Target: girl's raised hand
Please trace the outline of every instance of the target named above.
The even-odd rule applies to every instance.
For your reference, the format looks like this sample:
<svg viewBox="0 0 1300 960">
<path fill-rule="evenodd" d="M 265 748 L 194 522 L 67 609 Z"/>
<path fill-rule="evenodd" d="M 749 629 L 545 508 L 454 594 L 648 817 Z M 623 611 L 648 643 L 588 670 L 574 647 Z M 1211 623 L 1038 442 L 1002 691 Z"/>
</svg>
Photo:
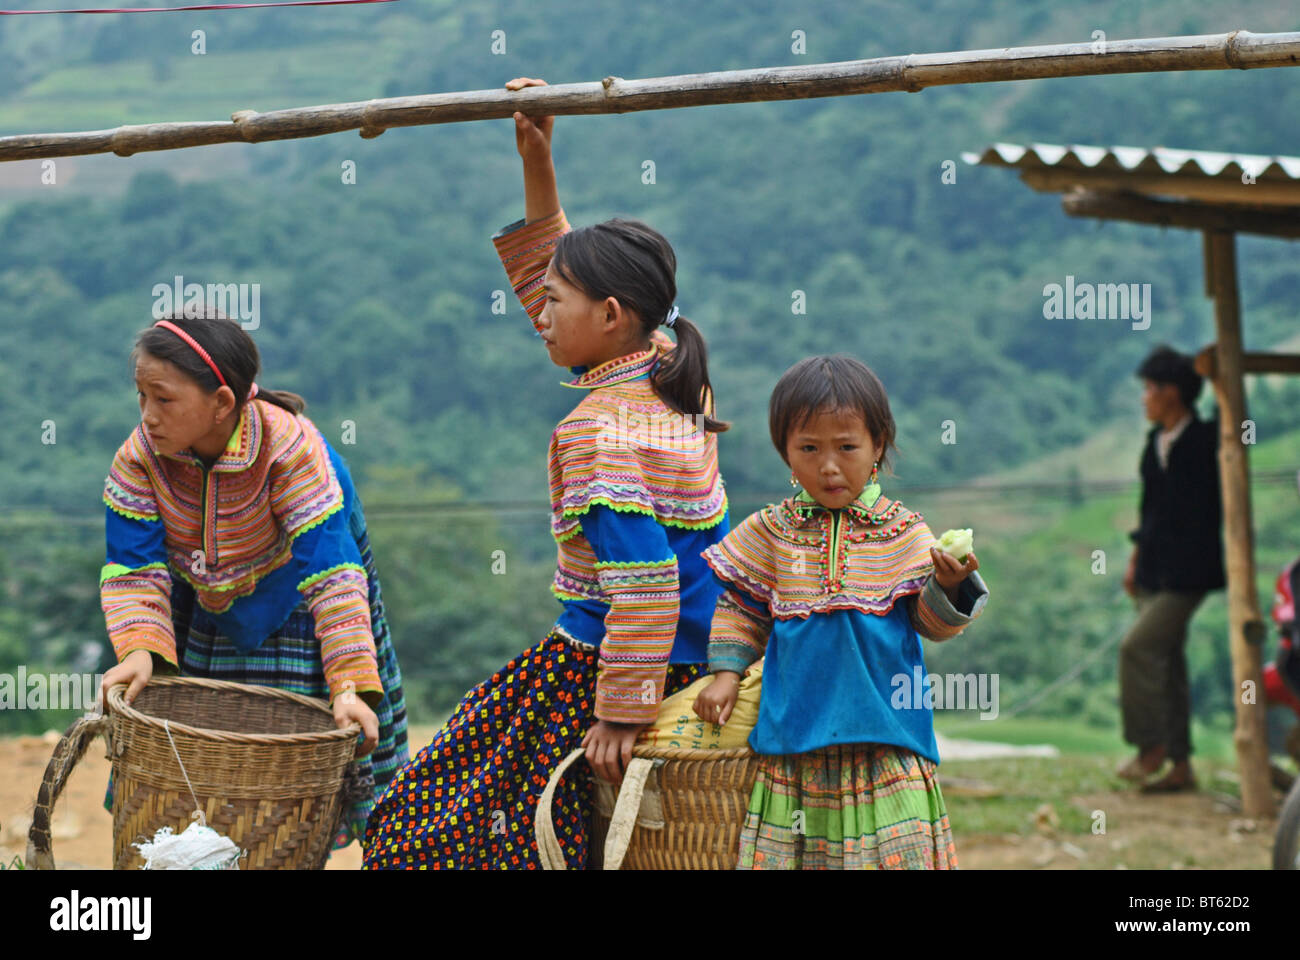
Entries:
<svg viewBox="0 0 1300 960">
<path fill-rule="evenodd" d="M 967 556 L 964 564 L 948 554 L 931 546 L 930 552 L 934 566 L 934 576 L 941 587 L 952 596 L 961 582 L 971 573 L 978 569 L 979 564 L 976 556 L 973 551 Z"/>
<path fill-rule="evenodd" d="M 521 158 L 526 161 L 546 159 L 550 157 L 554 117 L 549 115 L 537 116 L 530 116 L 518 111 L 513 114 L 515 120 L 517 148 Z M 511 80 L 505 85 L 508 90 L 518 90 L 530 86 L 547 86 L 546 80 L 534 78 L 520 77 Z"/>
</svg>

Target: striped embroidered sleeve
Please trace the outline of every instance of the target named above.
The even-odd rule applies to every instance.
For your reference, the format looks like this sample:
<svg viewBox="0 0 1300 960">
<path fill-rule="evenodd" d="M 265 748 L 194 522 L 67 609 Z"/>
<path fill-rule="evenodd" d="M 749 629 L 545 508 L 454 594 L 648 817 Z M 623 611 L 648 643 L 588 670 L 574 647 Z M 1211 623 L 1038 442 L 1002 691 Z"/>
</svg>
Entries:
<svg viewBox="0 0 1300 960">
<path fill-rule="evenodd" d="M 105 510 L 106 557 L 99 579 L 101 604 L 109 637 L 119 662 L 135 650 L 146 650 L 155 656 L 155 667 L 162 672 L 176 669 L 177 657 L 171 610 L 171 577 L 168 567 L 164 528 L 149 476 L 139 459 L 139 438 L 134 434 L 118 450 L 106 481 L 103 496 Z"/>
<path fill-rule="evenodd" d="M 338 471 L 315 427 L 304 429 L 305 441 L 315 449 L 308 453 L 276 461 L 272 471 L 272 502 L 278 519 L 293 531 L 291 548 L 298 576 L 297 587 L 306 600 L 313 616 L 331 702 L 351 690 L 373 707 L 383 698 L 383 685 L 379 677 L 371 622 L 367 574 L 350 525 L 351 481 L 345 472 Z M 302 495 L 316 502 L 321 495 L 327 499 L 315 507 L 316 518 L 304 525 L 293 526 L 293 518 L 299 517 Z"/>
<path fill-rule="evenodd" d="M 913 625 L 919 634 L 935 641 L 942 641 L 960 634 L 982 611 L 988 599 L 988 588 L 977 571 L 969 574 L 958 587 L 958 602 L 954 607 L 947 595 L 931 573 L 920 593 L 909 598 L 909 611 Z"/>
<path fill-rule="evenodd" d="M 522 218 L 502 228 L 492 239 L 510 282 L 526 313 L 535 328 L 545 302 L 545 290 L 541 287 L 558 238 L 571 229 L 562 208 L 549 216 L 526 223 Z"/>
<path fill-rule="evenodd" d="M 760 511 L 745 518 L 720 541 L 704 550 L 701 554 L 724 589 L 717 602 L 711 624 L 708 653 L 710 673 L 729 670 L 740 673 L 763 654 L 771 627 L 770 602 L 775 595 L 776 564 L 768 528 Z"/>
<path fill-rule="evenodd" d="M 596 718 L 612 722 L 645 724 L 655 721 L 662 696 L 680 611 L 680 585 L 677 558 L 670 548 L 665 531 L 653 517 L 635 513 L 623 513 L 601 504 L 593 504 L 580 517 L 581 528 L 596 557 L 595 570 L 609 609 L 604 620 L 605 634 L 599 653 L 595 711 Z"/>
<path fill-rule="evenodd" d="M 710 673 L 716 674 L 722 671 L 731 671 L 741 674 L 753 663 L 764 655 L 766 644 L 773 623 L 767 604 L 759 604 L 742 590 L 726 585 L 717 602 L 712 620 L 708 648 L 708 664 Z"/>
</svg>

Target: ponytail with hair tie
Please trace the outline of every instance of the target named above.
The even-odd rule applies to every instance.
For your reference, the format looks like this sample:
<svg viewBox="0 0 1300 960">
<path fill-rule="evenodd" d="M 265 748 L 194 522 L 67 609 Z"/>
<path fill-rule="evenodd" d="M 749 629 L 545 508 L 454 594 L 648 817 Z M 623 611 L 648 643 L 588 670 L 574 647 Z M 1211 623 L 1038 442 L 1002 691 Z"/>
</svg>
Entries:
<svg viewBox="0 0 1300 960">
<path fill-rule="evenodd" d="M 673 330 L 676 345 L 650 373 L 651 386 L 667 408 L 686 416 L 702 415 L 704 431 L 719 434 L 731 425 L 712 416 L 712 390 L 708 375 L 706 343 L 698 328 L 682 314 L 676 304 L 676 256 L 666 238 L 643 221 L 617 218 L 563 233 L 556 242 L 551 264 L 558 275 L 592 300 L 602 301 L 611 296 L 640 319 L 642 336 L 648 337 L 661 325 Z"/>
</svg>

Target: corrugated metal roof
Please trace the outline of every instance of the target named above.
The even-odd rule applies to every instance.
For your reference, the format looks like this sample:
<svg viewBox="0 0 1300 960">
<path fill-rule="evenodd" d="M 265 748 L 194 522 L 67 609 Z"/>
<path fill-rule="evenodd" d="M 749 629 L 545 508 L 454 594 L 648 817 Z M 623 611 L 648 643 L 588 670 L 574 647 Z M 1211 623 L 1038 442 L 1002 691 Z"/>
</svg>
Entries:
<svg viewBox="0 0 1300 960">
<path fill-rule="evenodd" d="M 1176 149 L 1160 147 L 1148 148 L 1121 146 L 1104 147 L 1081 145 L 1060 145 L 1036 143 L 1028 146 L 996 142 L 979 154 L 968 152 L 962 153 L 962 159 L 969 164 L 981 164 L 1022 168 L 1045 167 L 1089 169 L 1104 172 L 1168 175 L 1240 180 L 1244 173 L 1259 179 L 1300 180 L 1300 157 L 1277 156 Z"/>
</svg>

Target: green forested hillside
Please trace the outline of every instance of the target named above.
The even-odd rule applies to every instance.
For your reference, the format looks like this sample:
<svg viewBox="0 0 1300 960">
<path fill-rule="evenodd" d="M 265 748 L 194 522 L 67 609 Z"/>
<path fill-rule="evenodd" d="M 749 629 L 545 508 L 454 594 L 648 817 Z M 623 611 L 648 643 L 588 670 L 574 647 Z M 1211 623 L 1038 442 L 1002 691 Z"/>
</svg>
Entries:
<svg viewBox="0 0 1300 960">
<path fill-rule="evenodd" d="M 415 713 L 430 717 L 550 622 L 545 457 L 549 429 L 574 401 L 512 298 L 506 316 L 492 313 L 493 293 L 507 287 L 489 235 L 523 213 L 512 122 L 495 121 L 252 145 L 58 161 L 58 184 L 42 186 L 39 163 L 0 164 L 0 405 L 9 429 L 0 461 L 0 535 L 5 551 L 0 663 L 66 665 L 103 633 L 93 585 L 103 556 L 98 499 L 108 462 L 137 415 L 126 359 L 134 333 L 149 322 L 153 284 L 185 280 L 261 284 L 262 384 L 299 391 L 332 441 L 351 419 L 357 440 L 344 448 L 372 513 L 377 554 Z M 720 413 L 735 425 L 720 443 L 735 519 L 785 490 L 786 471 L 767 439 L 766 398 L 781 370 L 808 353 L 850 352 L 874 366 L 891 392 L 902 448 L 891 487 L 930 515 L 923 488 L 1034 468 L 1036 479 L 1064 483 L 1081 463 L 1091 477 L 1132 478 L 1142 433 L 1131 370 L 1159 340 L 1192 349 L 1213 336 L 1196 234 L 1072 220 L 1008 171 L 958 165 L 956 184 L 942 182 L 943 163 L 994 141 L 1116 144 L 1295 154 L 1300 71 L 1279 69 L 1070 79 L 929 89 L 924 92 L 557 119 L 555 150 L 562 200 L 575 225 L 620 215 L 641 217 L 669 236 L 679 257 L 679 305 L 707 334 Z M 565 82 L 1061 41 L 1200 33 L 1296 29 L 1285 2 L 1074 4 L 992 2 L 604 5 L 591 2 L 492 5 L 404 0 L 377 6 L 147 16 L 4 18 L 0 25 L 0 134 L 111 127 L 117 123 L 225 118 L 230 112 L 494 86 L 521 74 Z M 1055 537 L 1103 519 L 1083 506 L 988 493 L 933 510 L 932 527 L 978 524 L 996 598 L 968 642 L 936 654 L 946 669 L 1001 669 L 1004 695 L 1030 693 L 1067 667 L 1045 642 L 1094 645 L 1125 618 L 1102 621 L 1088 564 L 1065 563 Z M 1296 247 L 1280 240 L 1242 239 L 1240 262 L 1248 348 L 1264 349 L 1295 335 Z M 1097 283 L 1151 283 L 1151 329 L 1135 332 L 1127 320 L 1045 321 L 1042 287 L 1070 276 Z M 1251 399 L 1260 437 L 1280 466 L 1294 464 L 1299 389 L 1273 384 Z M 1201 625 L 1218 654 L 1197 661 L 1197 707 L 1206 717 L 1226 710 L 1226 651 L 1209 612 Z M 1293 492 L 1268 509 L 1278 558 L 1300 543 Z M 1093 539 L 1120 551 L 1134 504 L 1115 497 Z M 1112 658 L 1083 684 L 1098 720 L 1114 696 Z M 1064 453 L 1101 435 L 1129 452 L 1104 465 Z M 517 509 L 456 512 L 427 505 L 466 500 L 519 503 Z M 1050 696 L 1033 709 L 1077 716 L 1079 705 Z M 507 550 L 508 573 L 490 574 L 491 550 Z M 794 29 L 806 31 L 807 55 L 790 52 Z M 941 443 L 943 421 L 956 421 L 957 443 Z M 191 53 L 193 30 L 205 30 L 206 54 Z M 793 291 L 807 294 L 807 314 L 791 313 Z M 341 183 L 341 164 L 356 162 L 356 185 Z M 505 31 L 506 54 L 491 53 L 495 30 Z M 642 182 L 643 161 L 655 161 L 655 182 Z M 41 442 L 50 420 L 58 441 Z"/>
</svg>

